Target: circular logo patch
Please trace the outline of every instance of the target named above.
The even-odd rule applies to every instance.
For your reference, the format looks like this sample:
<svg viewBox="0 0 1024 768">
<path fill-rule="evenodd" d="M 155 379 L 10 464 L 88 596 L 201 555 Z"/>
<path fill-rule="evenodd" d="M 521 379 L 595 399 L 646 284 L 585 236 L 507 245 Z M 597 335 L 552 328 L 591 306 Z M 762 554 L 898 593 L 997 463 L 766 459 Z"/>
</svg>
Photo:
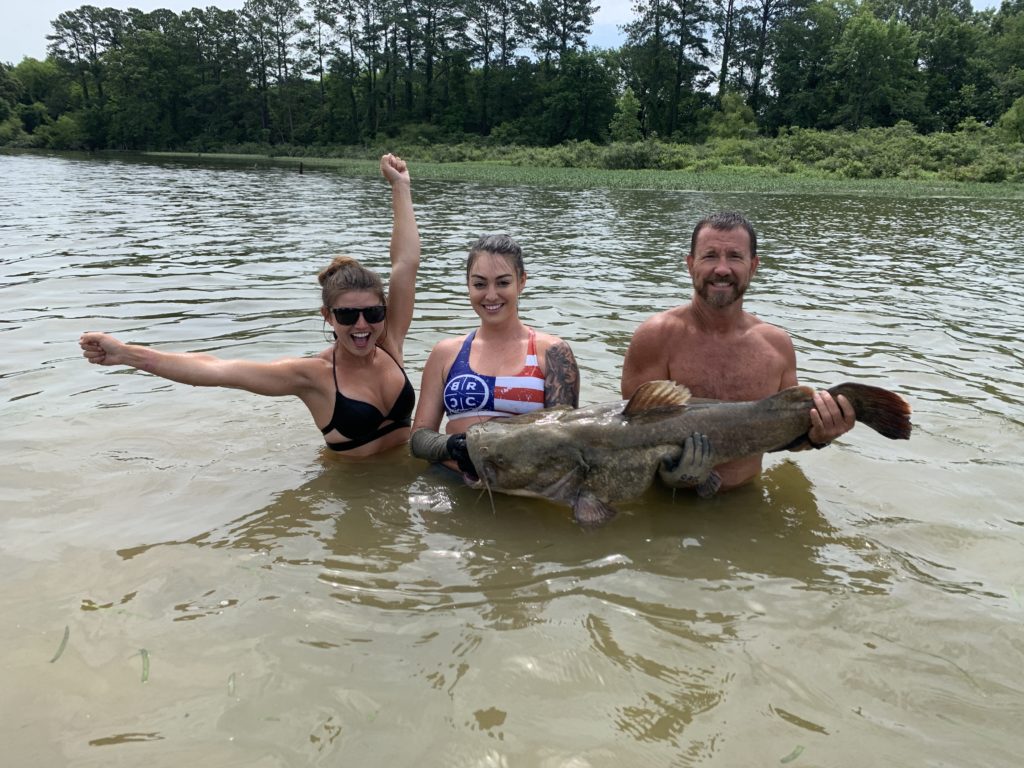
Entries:
<svg viewBox="0 0 1024 768">
<path fill-rule="evenodd" d="M 451 413 L 458 413 L 485 409 L 487 405 L 489 396 L 489 388 L 484 379 L 475 374 L 462 374 L 452 379 L 446 384 L 443 395 L 447 411 Z"/>
</svg>

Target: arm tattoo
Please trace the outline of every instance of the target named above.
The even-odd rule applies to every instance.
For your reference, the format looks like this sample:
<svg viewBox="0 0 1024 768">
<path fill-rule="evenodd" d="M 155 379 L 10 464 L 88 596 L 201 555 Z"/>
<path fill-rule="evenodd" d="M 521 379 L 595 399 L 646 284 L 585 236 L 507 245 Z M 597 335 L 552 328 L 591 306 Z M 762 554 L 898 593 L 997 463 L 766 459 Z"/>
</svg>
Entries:
<svg viewBox="0 0 1024 768">
<path fill-rule="evenodd" d="M 579 402 L 580 378 L 577 363 L 569 345 L 563 340 L 548 349 L 545 356 L 546 371 L 545 380 L 545 408 L 560 405 L 569 405 L 574 408 L 578 408 Z"/>
</svg>

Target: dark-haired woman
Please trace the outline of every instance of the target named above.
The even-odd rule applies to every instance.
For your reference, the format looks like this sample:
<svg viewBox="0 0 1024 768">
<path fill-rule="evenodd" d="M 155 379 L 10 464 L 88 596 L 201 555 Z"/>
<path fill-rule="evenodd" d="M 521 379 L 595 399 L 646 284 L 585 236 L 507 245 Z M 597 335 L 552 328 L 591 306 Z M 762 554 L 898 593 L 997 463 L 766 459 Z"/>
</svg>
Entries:
<svg viewBox="0 0 1024 768">
<path fill-rule="evenodd" d="M 432 349 L 423 371 L 419 401 L 413 425 L 411 448 L 413 455 L 473 474 L 465 449 L 464 431 L 474 423 L 559 405 L 578 406 L 580 383 L 577 363 L 569 345 L 559 337 L 531 329 L 521 321 L 518 311 L 519 297 L 527 282 L 521 247 L 508 234 L 481 237 L 470 249 L 466 272 L 471 305 L 480 319 L 480 326 L 468 335 L 442 340 Z M 438 432 L 446 417 L 445 434 Z"/>
<path fill-rule="evenodd" d="M 379 276 L 349 257 L 337 257 L 318 275 L 322 296 L 321 315 L 336 337 L 333 347 L 318 357 L 288 358 L 272 362 L 221 359 L 208 354 L 163 352 L 142 346 L 126 344 L 105 333 L 84 333 L 79 340 L 84 356 L 91 363 L 102 365 L 127 365 L 170 380 L 197 386 L 217 386 L 235 388 L 267 396 L 295 395 L 304 402 L 330 449 L 352 458 L 373 455 L 407 442 L 416 394 L 403 368 L 403 345 L 412 318 L 420 253 L 420 242 L 412 204 L 409 172 L 404 161 L 391 154 L 382 157 L 379 168 L 392 187 L 393 227 L 390 248 L 392 270 L 387 291 Z"/>
</svg>

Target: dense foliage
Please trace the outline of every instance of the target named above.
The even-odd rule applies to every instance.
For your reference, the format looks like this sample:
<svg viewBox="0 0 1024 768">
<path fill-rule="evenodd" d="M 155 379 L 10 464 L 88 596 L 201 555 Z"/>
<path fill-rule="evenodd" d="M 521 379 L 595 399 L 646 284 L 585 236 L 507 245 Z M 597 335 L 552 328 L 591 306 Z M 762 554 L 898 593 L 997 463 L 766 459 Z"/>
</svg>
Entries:
<svg viewBox="0 0 1024 768">
<path fill-rule="evenodd" d="M 636 0 L 621 48 L 591 51 L 585 44 L 597 6 L 585 0 L 292 0 L 248 0 L 240 12 L 197 8 L 180 14 L 83 6 L 55 18 L 46 60 L 0 65 L 0 145 L 57 148 L 218 150 L 259 147 L 321 148 L 390 143 L 460 145 L 464 149 L 510 146 L 557 147 L 575 163 L 590 159 L 603 167 L 670 167 L 723 162 L 756 165 L 770 155 L 777 166 L 817 163 L 844 174 L 866 176 L 941 172 L 973 165 L 968 175 L 1016 178 L 1022 173 L 1017 143 L 1024 139 L 1024 0 L 1008 0 L 996 11 L 973 12 L 967 0 Z M 852 149 L 857 137 L 888 128 L 867 141 L 918 150 L 918 162 Z"/>
</svg>

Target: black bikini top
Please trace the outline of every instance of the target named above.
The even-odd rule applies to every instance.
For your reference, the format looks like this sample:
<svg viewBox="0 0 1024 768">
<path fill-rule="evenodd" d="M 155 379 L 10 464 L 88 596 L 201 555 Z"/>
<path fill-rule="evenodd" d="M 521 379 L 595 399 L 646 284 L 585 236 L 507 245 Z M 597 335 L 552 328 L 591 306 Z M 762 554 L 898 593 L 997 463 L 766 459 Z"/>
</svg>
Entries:
<svg viewBox="0 0 1024 768">
<path fill-rule="evenodd" d="M 399 365 L 405 381 L 401 391 L 389 412 L 385 415 L 375 406 L 367 402 L 347 397 L 339 391 L 335 362 L 335 348 L 332 352 L 332 368 L 336 391 L 335 407 L 331 419 L 320 431 L 325 435 L 333 429 L 350 438 L 344 442 L 327 443 L 328 448 L 335 451 L 345 451 L 365 445 L 395 430 L 411 426 L 411 417 L 415 403 L 415 392 L 403 368 Z M 393 355 L 382 347 L 377 348 L 383 350 L 398 364 Z M 384 426 L 380 425 L 386 421 L 392 422 Z"/>
</svg>

